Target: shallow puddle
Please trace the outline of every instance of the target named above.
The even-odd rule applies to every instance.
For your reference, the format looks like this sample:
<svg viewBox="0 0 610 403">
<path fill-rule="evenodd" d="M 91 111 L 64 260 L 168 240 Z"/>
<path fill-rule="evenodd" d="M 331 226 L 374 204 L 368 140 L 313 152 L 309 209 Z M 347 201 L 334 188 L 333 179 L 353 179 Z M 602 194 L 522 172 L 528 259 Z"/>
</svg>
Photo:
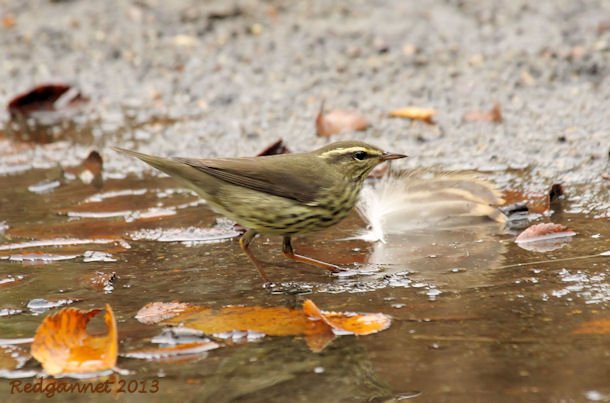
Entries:
<svg viewBox="0 0 610 403">
<path fill-rule="evenodd" d="M 58 307 L 98 308 L 110 303 L 117 317 L 121 355 L 135 349 L 201 339 L 202 335 L 172 336 L 163 326 L 140 323 L 134 316 L 146 303 L 178 301 L 214 308 L 230 305 L 299 307 L 307 297 L 326 310 L 387 313 L 394 318 L 391 328 L 375 335 L 338 337 L 316 354 L 308 348 L 302 337 L 270 337 L 232 334 L 226 347 L 183 356 L 142 361 L 120 356 L 117 366 L 126 371 L 116 379 L 143 382 L 160 381 L 155 400 L 199 398 L 203 401 L 274 401 L 290 395 L 292 401 L 329 401 L 381 401 L 422 397 L 425 401 L 486 399 L 499 393 L 519 399 L 610 396 L 607 379 L 608 332 L 586 331 L 587 322 L 610 318 L 610 257 L 599 255 L 610 250 L 608 218 L 571 212 L 572 204 L 566 200 L 552 218 L 577 233 L 555 250 L 542 253 L 523 249 L 514 242 L 516 233 L 491 222 L 450 229 L 421 228 L 374 243 L 350 238 L 365 226 L 355 213 L 337 227 L 314 236 L 295 239 L 295 249 L 301 253 L 342 265 L 349 270 L 334 276 L 284 260 L 279 239 L 262 237 L 254 242 L 253 252 L 268 264 L 267 273 L 275 284 L 267 288 L 237 244 L 240 230 L 214 214 L 195 196 L 179 189 L 171 179 L 151 177 L 107 180 L 102 189 L 73 180 L 40 190 L 31 186 L 54 173 L 40 170 L 0 178 L 2 188 L 0 262 L 0 334 L 6 339 L 32 337 L 45 314 Z M 39 367 L 31 360 L 24 365 L 22 358 L 17 370 L 3 371 L 3 377 L 30 377 Z M 9 393 L 10 384 L 1 382 L 0 393 Z M 149 399 L 130 394 L 129 399 Z"/>
</svg>

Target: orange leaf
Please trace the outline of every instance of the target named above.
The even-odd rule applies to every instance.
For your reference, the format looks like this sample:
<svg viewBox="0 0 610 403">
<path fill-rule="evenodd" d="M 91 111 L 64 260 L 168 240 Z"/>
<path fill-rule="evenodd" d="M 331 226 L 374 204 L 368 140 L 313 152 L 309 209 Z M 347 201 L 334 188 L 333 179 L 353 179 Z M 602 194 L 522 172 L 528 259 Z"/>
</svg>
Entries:
<svg viewBox="0 0 610 403">
<path fill-rule="evenodd" d="M 182 303 L 174 301 L 169 303 L 161 302 L 155 302 L 147 304 L 139 310 L 135 317 L 140 322 L 146 324 L 154 324 L 178 315 L 188 310 L 193 305 L 186 303 Z"/>
<path fill-rule="evenodd" d="M 576 334 L 610 334 L 610 317 L 607 318 L 603 318 L 582 323 L 571 333 Z"/>
<path fill-rule="evenodd" d="M 465 114 L 463 119 L 468 122 L 481 121 L 485 121 L 497 123 L 502 123 L 503 119 L 499 103 L 496 102 L 490 111 L 480 111 L 470 112 Z"/>
<path fill-rule="evenodd" d="M 390 117 L 404 118 L 414 120 L 419 120 L 429 124 L 434 124 L 433 117 L 436 113 L 435 109 L 430 108 L 414 107 L 406 107 L 402 108 L 396 109 L 389 113 Z"/>
<path fill-rule="evenodd" d="M 210 341 L 205 341 L 201 342 L 184 343 L 167 347 L 137 350 L 124 354 L 125 357 L 131 358 L 153 360 L 162 359 L 182 355 L 190 355 L 199 354 L 220 347 L 220 344 Z"/>
<path fill-rule="evenodd" d="M 327 324 L 334 329 L 335 333 L 342 334 L 348 334 L 365 335 L 375 333 L 387 329 L 391 323 L 391 318 L 387 315 L 380 313 L 343 313 L 322 311 L 309 299 L 304 302 L 303 307 L 305 314 L 312 318 L 322 319 Z"/>
<path fill-rule="evenodd" d="M 322 321 L 312 321 L 300 310 L 296 310 L 283 307 L 255 307 L 229 306 L 217 310 L 200 307 L 193 307 L 188 311 L 163 322 L 165 324 L 181 324 L 187 327 L 199 330 L 209 335 L 237 331 L 248 331 L 260 333 L 270 336 L 290 336 L 308 334 L 323 333 L 327 327 Z"/>
<path fill-rule="evenodd" d="M 342 110 L 334 110 L 324 114 L 324 103 L 323 101 L 316 119 L 316 129 L 318 136 L 328 137 L 329 136 L 345 132 L 362 131 L 366 130 L 370 125 L 366 118 L 357 112 Z"/>
<path fill-rule="evenodd" d="M 73 308 L 65 308 L 54 314 L 47 316 L 37 330 L 31 348 L 31 353 L 42 365 L 48 374 L 53 375 L 75 372 L 94 372 L 113 368 L 116 363 L 118 348 L 116 321 L 110 305 L 106 304 L 104 319 L 108 331 L 106 335 L 100 336 L 93 336 L 87 333 L 87 323 L 102 310 L 94 309 L 90 311 L 83 311 Z"/>
<path fill-rule="evenodd" d="M 360 314 L 328 312 L 320 311 L 311 301 L 306 300 L 302 309 L 292 309 L 281 307 L 252 307 L 230 306 L 219 309 L 214 309 L 199 307 L 190 307 L 188 311 L 163 322 L 170 325 L 181 325 L 199 330 L 207 334 L 225 337 L 226 333 L 241 332 L 255 332 L 270 336 L 295 336 L 304 335 L 308 347 L 314 352 L 319 352 L 335 338 L 337 334 L 353 334 L 364 335 L 374 333 L 385 329 L 390 326 L 391 317 L 381 314 Z"/>
</svg>

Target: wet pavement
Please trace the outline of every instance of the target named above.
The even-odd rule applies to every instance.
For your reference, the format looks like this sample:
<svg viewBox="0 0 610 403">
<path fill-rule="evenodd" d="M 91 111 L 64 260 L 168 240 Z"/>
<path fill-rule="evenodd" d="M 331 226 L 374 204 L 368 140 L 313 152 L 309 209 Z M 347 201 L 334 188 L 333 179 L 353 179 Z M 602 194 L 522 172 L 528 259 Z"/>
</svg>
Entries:
<svg viewBox="0 0 610 403">
<path fill-rule="evenodd" d="M 606 1 L 488 3 L 439 1 L 428 4 L 371 2 L 282 4 L 274 2 L 168 2 L 116 1 L 110 2 L 46 1 L 36 5 L 14 1 L 0 2 L 0 15 L 14 15 L 16 25 L 1 27 L 0 106 L 40 82 L 69 82 L 90 100 L 54 118 L 47 128 L 16 121 L 2 108 L 0 118 L 0 339 L 29 338 L 54 305 L 99 309 L 109 302 L 117 317 L 121 353 L 151 345 L 164 331 L 162 326 L 141 324 L 133 316 L 148 302 L 177 301 L 218 308 L 229 305 L 299 307 L 307 297 L 326 310 L 389 313 L 394 319 L 390 329 L 371 336 L 340 336 L 319 353 L 310 352 L 302 337 L 265 337 L 178 360 L 148 361 L 119 358 L 118 367 L 131 372 L 118 376 L 125 380 L 160 381 L 157 394 L 124 394 L 117 398 L 132 401 L 284 401 L 388 401 L 412 398 L 419 401 L 610 401 L 610 330 L 582 330 L 593 321 L 610 319 L 610 257 L 599 255 L 610 250 L 608 158 L 610 139 L 608 68 L 610 57 L 610 10 Z M 373 123 L 369 130 L 332 137 L 365 140 L 410 156 L 398 169 L 474 170 L 502 189 L 540 200 L 553 183 L 562 183 L 566 194 L 554 208 L 531 215 L 532 222 L 553 221 L 577 233 L 559 248 L 545 252 L 525 250 L 513 241 L 519 232 L 491 222 L 453 228 L 421 228 L 386 238 L 386 243 L 349 239 L 365 227 L 355 212 L 335 229 L 294 240 L 297 252 L 348 267 L 349 272 L 334 277 L 283 259 L 280 238 L 257 238 L 253 252 L 268 264 L 267 273 L 278 286 L 267 289 L 237 243 L 239 231 L 210 211 L 202 201 L 173 182 L 110 150 L 115 145 L 163 155 L 208 156 L 254 155 L 281 136 L 295 152 L 310 149 L 329 141 L 315 136 L 314 121 L 322 97 L 328 107 L 356 109 Z M 386 117 L 389 110 L 408 105 L 435 107 L 435 125 Z M 466 112 L 489 109 L 495 99 L 502 107 L 503 123 L 463 122 Z M 11 401 L 46 400 L 43 395 L 10 395 L 8 379 L 2 379 L 0 393 Z M 93 149 L 101 153 L 103 168 L 81 163 Z M 18 371 L 40 370 L 32 360 Z M 90 396 L 64 395 L 67 400 L 89 400 Z M 11 371 L 0 373 L 5 378 L 19 375 Z M 113 402 L 117 396 L 95 396 Z"/>
</svg>

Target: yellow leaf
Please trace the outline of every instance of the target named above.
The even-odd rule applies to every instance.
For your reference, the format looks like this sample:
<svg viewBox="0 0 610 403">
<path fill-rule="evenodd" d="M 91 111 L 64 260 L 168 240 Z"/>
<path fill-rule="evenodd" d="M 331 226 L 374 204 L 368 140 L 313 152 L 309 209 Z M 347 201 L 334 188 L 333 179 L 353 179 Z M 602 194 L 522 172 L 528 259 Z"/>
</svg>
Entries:
<svg viewBox="0 0 610 403">
<path fill-rule="evenodd" d="M 430 108 L 414 107 L 406 107 L 393 110 L 389 113 L 389 116 L 393 117 L 410 119 L 413 120 L 419 120 L 429 124 L 434 124 L 433 117 L 436 113 L 435 109 Z"/>
</svg>

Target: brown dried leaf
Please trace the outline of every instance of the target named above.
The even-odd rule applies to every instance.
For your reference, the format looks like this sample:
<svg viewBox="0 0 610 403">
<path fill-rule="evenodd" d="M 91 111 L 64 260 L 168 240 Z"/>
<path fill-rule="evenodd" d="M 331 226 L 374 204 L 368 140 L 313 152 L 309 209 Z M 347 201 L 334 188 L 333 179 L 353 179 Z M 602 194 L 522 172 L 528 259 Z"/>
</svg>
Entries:
<svg viewBox="0 0 610 403">
<path fill-rule="evenodd" d="M 466 113 L 463 118 L 465 122 L 485 121 L 497 123 L 501 123 L 503 121 L 503 117 L 501 111 L 500 104 L 496 102 L 493 106 L 491 110 L 487 111 L 477 111 Z"/>
<path fill-rule="evenodd" d="M 78 177 L 84 184 L 92 184 L 97 187 L 101 187 L 103 183 L 102 180 L 103 160 L 100 154 L 96 151 L 91 151 L 81 164 L 73 167 L 67 167 L 64 169 L 65 173 L 71 174 Z"/>
<path fill-rule="evenodd" d="M 204 341 L 200 342 L 195 342 L 179 344 L 166 347 L 145 349 L 135 350 L 122 355 L 129 358 L 152 360 L 157 360 L 184 355 L 193 355 L 202 353 L 220 347 L 218 343 L 211 341 Z"/>
<path fill-rule="evenodd" d="M 598 319 L 582 323 L 571 333 L 573 334 L 610 334 L 610 317 Z"/>
<path fill-rule="evenodd" d="M 429 124 L 434 124 L 433 118 L 436 113 L 435 109 L 431 108 L 415 107 L 410 106 L 393 110 L 389 113 L 390 117 L 402 118 L 422 121 Z"/>
<path fill-rule="evenodd" d="M 345 132 L 362 131 L 366 130 L 370 125 L 366 118 L 357 112 L 344 110 L 333 110 L 327 113 L 324 112 L 324 102 L 322 102 L 316 120 L 316 127 L 317 135 L 325 137 Z"/>
<path fill-rule="evenodd" d="M 343 313 L 322 311 L 309 299 L 303 303 L 303 310 L 310 318 L 321 319 L 327 324 L 340 334 L 345 333 L 359 335 L 366 335 L 379 332 L 388 328 L 391 324 L 391 320 L 390 316 L 380 313 Z"/>
<path fill-rule="evenodd" d="M 87 333 L 87 323 L 102 310 L 96 309 L 89 311 L 83 311 L 73 308 L 65 308 L 54 314 L 47 316 L 37 330 L 31 348 L 31 354 L 40 362 L 47 373 L 51 375 L 78 372 L 94 372 L 113 368 L 116 363 L 118 348 L 118 342 L 116 322 L 111 306 L 106 303 L 104 319 L 108 330 L 106 335 L 100 336 L 93 336 Z"/>
<path fill-rule="evenodd" d="M 182 303 L 174 301 L 169 303 L 161 302 L 153 302 L 147 304 L 139 310 L 135 317 L 140 322 L 146 324 L 154 324 L 174 317 L 185 312 L 194 307 L 190 304 L 186 303 Z"/>
<path fill-rule="evenodd" d="M 36 112 L 43 111 L 54 111 L 66 107 L 72 107 L 88 101 L 79 91 L 73 90 L 71 86 L 66 84 L 47 84 L 38 86 L 13 98 L 8 105 L 8 110 L 11 116 L 22 115 L 29 115 Z"/>
<path fill-rule="evenodd" d="M 259 156 L 264 156 L 284 154 L 289 153 L 291 152 L 285 144 L 283 140 L 284 139 L 280 139 L 270 145 L 258 154 L 256 155 Z"/>
<path fill-rule="evenodd" d="M 570 241 L 572 236 L 577 234 L 560 224 L 548 223 L 542 223 L 540 224 L 532 225 L 522 232 L 515 240 L 518 245 L 524 249 L 536 252 L 546 252 L 561 248 L 568 242 Z"/>
</svg>

